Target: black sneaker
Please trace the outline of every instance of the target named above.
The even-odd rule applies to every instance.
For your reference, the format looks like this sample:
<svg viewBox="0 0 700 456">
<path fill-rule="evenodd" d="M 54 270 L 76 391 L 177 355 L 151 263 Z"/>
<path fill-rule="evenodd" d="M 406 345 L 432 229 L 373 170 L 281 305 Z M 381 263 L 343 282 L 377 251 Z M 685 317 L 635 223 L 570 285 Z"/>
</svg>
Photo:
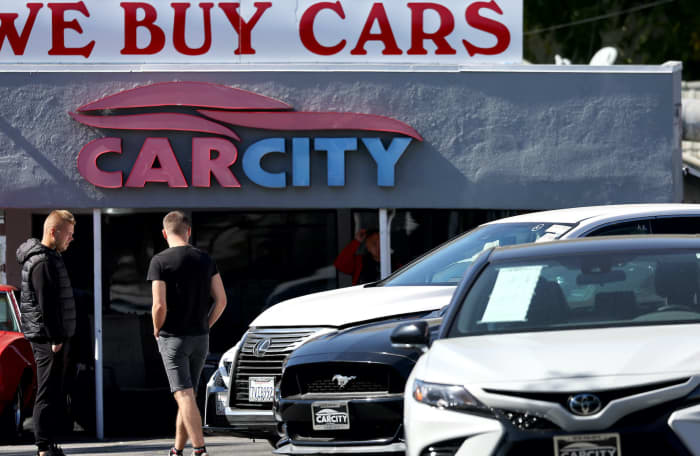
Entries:
<svg viewBox="0 0 700 456">
<path fill-rule="evenodd" d="M 174 447 L 171 447 L 168 456 L 183 456 L 183 450 L 178 450 Z"/>
</svg>

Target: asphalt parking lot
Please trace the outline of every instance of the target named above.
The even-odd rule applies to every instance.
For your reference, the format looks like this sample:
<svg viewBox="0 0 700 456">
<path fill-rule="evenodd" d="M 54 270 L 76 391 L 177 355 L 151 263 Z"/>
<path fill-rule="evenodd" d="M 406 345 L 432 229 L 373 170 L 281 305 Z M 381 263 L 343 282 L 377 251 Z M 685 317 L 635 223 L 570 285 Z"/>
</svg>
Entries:
<svg viewBox="0 0 700 456">
<path fill-rule="evenodd" d="M 166 456 L 173 441 L 172 438 L 128 439 L 110 439 L 103 441 L 97 441 L 86 438 L 80 437 L 65 444 L 61 445 L 67 456 L 74 455 L 109 455 L 136 456 Z M 240 456 L 268 456 L 272 454 L 270 445 L 263 441 L 257 442 L 247 439 L 224 437 L 207 437 L 206 441 L 209 454 L 213 456 L 235 455 Z M 26 436 L 21 444 L 0 446 L 0 455 L 7 456 L 36 456 L 36 447 L 31 444 L 31 436 Z M 186 448 L 185 455 L 189 456 L 192 448 Z"/>
</svg>

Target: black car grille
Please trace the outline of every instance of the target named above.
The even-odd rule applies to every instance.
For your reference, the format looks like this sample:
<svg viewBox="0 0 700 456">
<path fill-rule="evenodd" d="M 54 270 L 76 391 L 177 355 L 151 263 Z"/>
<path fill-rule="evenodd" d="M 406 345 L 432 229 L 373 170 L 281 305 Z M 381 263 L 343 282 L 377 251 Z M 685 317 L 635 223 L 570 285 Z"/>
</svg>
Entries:
<svg viewBox="0 0 700 456">
<path fill-rule="evenodd" d="M 310 420 L 307 422 L 302 422 L 296 421 L 287 423 L 287 431 L 292 441 L 297 443 L 304 442 L 356 442 L 385 441 L 387 442 L 396 440 L 401 428 L 400 418 L 395 420 L 363 420 L 351 423 L 351 429 L 347 430 L 325 430 L 327 431 L 314 430 Z"/>
<path fill-rule="evenodd" d="M 668 420 L 671 414 L 681 406 L 687 404 L 682 398 L 638 411 L 624 417 L 608 429 L 585 432 L 581 432 L 577 434 L 596 434 L 619 433 L 622 454 L 665 455 L 689 456 L 691 455 L 668 425 Z M 508 431 L 507 443 L 495 454 L 511 456 L 553 455 L 553 437 L 557 435 L 571 435 L 560 430 L 549 432 L 525 432 L 519 428 Z"/>
<path fill-rule="evenodd" d="M 395 370 L 388 366 L 380 364 L 348 363 L 337 362 L 339 363 L 329 363 L 307 364 L 290 368 L 285 375 L 285 382 L 282 386 L 282 396 L 286 397 L 297 394 L 324 395 L 357 393 L 378 394 L 399 393 L 404 389 L 405 379 L 398 374 Z M 287 374 L 295 381 L 286 381 Z"/>
<path fill-rule="evenodd" d="M 685 456 L 690 456 L 690 454 L 675 437 L 669 434 L 660 432 L 630 432 L 621 435 L 621 454 L 644 455 Z M 517 442 L 513 443 L 508 450 L 497 454 L 504 454 L 508 456 L 527 456 L 538 455 L 545 456 L 554 454 L 552 437 L 547 439 L 536 439 Z"/>
<path fill-rule="evenodd" d="M 230 403 L 231 407 L 258 409 L 271 409 L 271 403 L 249 402 L 249 377 L 275 377 L 275 384 L 281 377 L 283 363 L 290 353 L 320 330 L 316 328 L 286 328 L 284 329 L 272 329 L 252 331 L 248 333 L 240 348 L 236 362 L 235 371 L 235 380 L 232 386 L 234 390 L 230 396 Z M 254 350 L 257 344 L 264 339 L 270 339 L 269 348 L 262 354 L 254 354 Z"/>
</svg>

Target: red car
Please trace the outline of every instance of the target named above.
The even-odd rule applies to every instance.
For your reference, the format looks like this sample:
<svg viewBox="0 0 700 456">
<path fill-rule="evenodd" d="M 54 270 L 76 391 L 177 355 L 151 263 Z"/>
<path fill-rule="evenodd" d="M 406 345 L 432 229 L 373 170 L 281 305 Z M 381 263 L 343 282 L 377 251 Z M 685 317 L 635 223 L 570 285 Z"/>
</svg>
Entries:
<svg viewBox="0 0 700 456">
<path fill-rule="evenodd" d="M 14 294 L 15 288 L 0 284 L 0 438 L 4 440 L 17 438 L 22 430 L 22 423 L 26 412 L 30 412 L 36 391 L 36 366 L 29 341 L 23 337 L 20 327 L 20 310 Z"/>
</svg>

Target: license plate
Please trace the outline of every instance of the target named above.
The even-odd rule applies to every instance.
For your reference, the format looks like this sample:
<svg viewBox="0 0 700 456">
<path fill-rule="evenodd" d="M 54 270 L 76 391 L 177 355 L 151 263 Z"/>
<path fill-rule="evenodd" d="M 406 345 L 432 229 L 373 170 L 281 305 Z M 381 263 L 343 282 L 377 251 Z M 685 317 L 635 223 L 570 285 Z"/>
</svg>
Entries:
<svg viewBox="0 0 700 456">
<path fill-rule="evenodd" d="M 272 402 L 274 393 L 274 377 L 251 377 L 249 380 L 249 402 Z"/>
<path fill-rule="evenodd" d="M 225 392 L 218 392 L 215 396 L 215 402 L 216 414 L 219 415 L 225 415 L 225 409 L 227 405 L 227 393 Z"/>
<path fill-rule="evenodd" d="M 311 404 L 312 412 L 312 420 L 313 430 L 346 430 L 350 429 L 350 421 L 347 402 L 314 402 Z"/>
<path fill-rule="evenodd" d="M 620 437 L 618 433 L 609 433 L 605 434 L 576 435 L 562 436 L 554 436 L 554 442 L 555 456 L 621 456 L 620 441 Z"/>
</svg>

